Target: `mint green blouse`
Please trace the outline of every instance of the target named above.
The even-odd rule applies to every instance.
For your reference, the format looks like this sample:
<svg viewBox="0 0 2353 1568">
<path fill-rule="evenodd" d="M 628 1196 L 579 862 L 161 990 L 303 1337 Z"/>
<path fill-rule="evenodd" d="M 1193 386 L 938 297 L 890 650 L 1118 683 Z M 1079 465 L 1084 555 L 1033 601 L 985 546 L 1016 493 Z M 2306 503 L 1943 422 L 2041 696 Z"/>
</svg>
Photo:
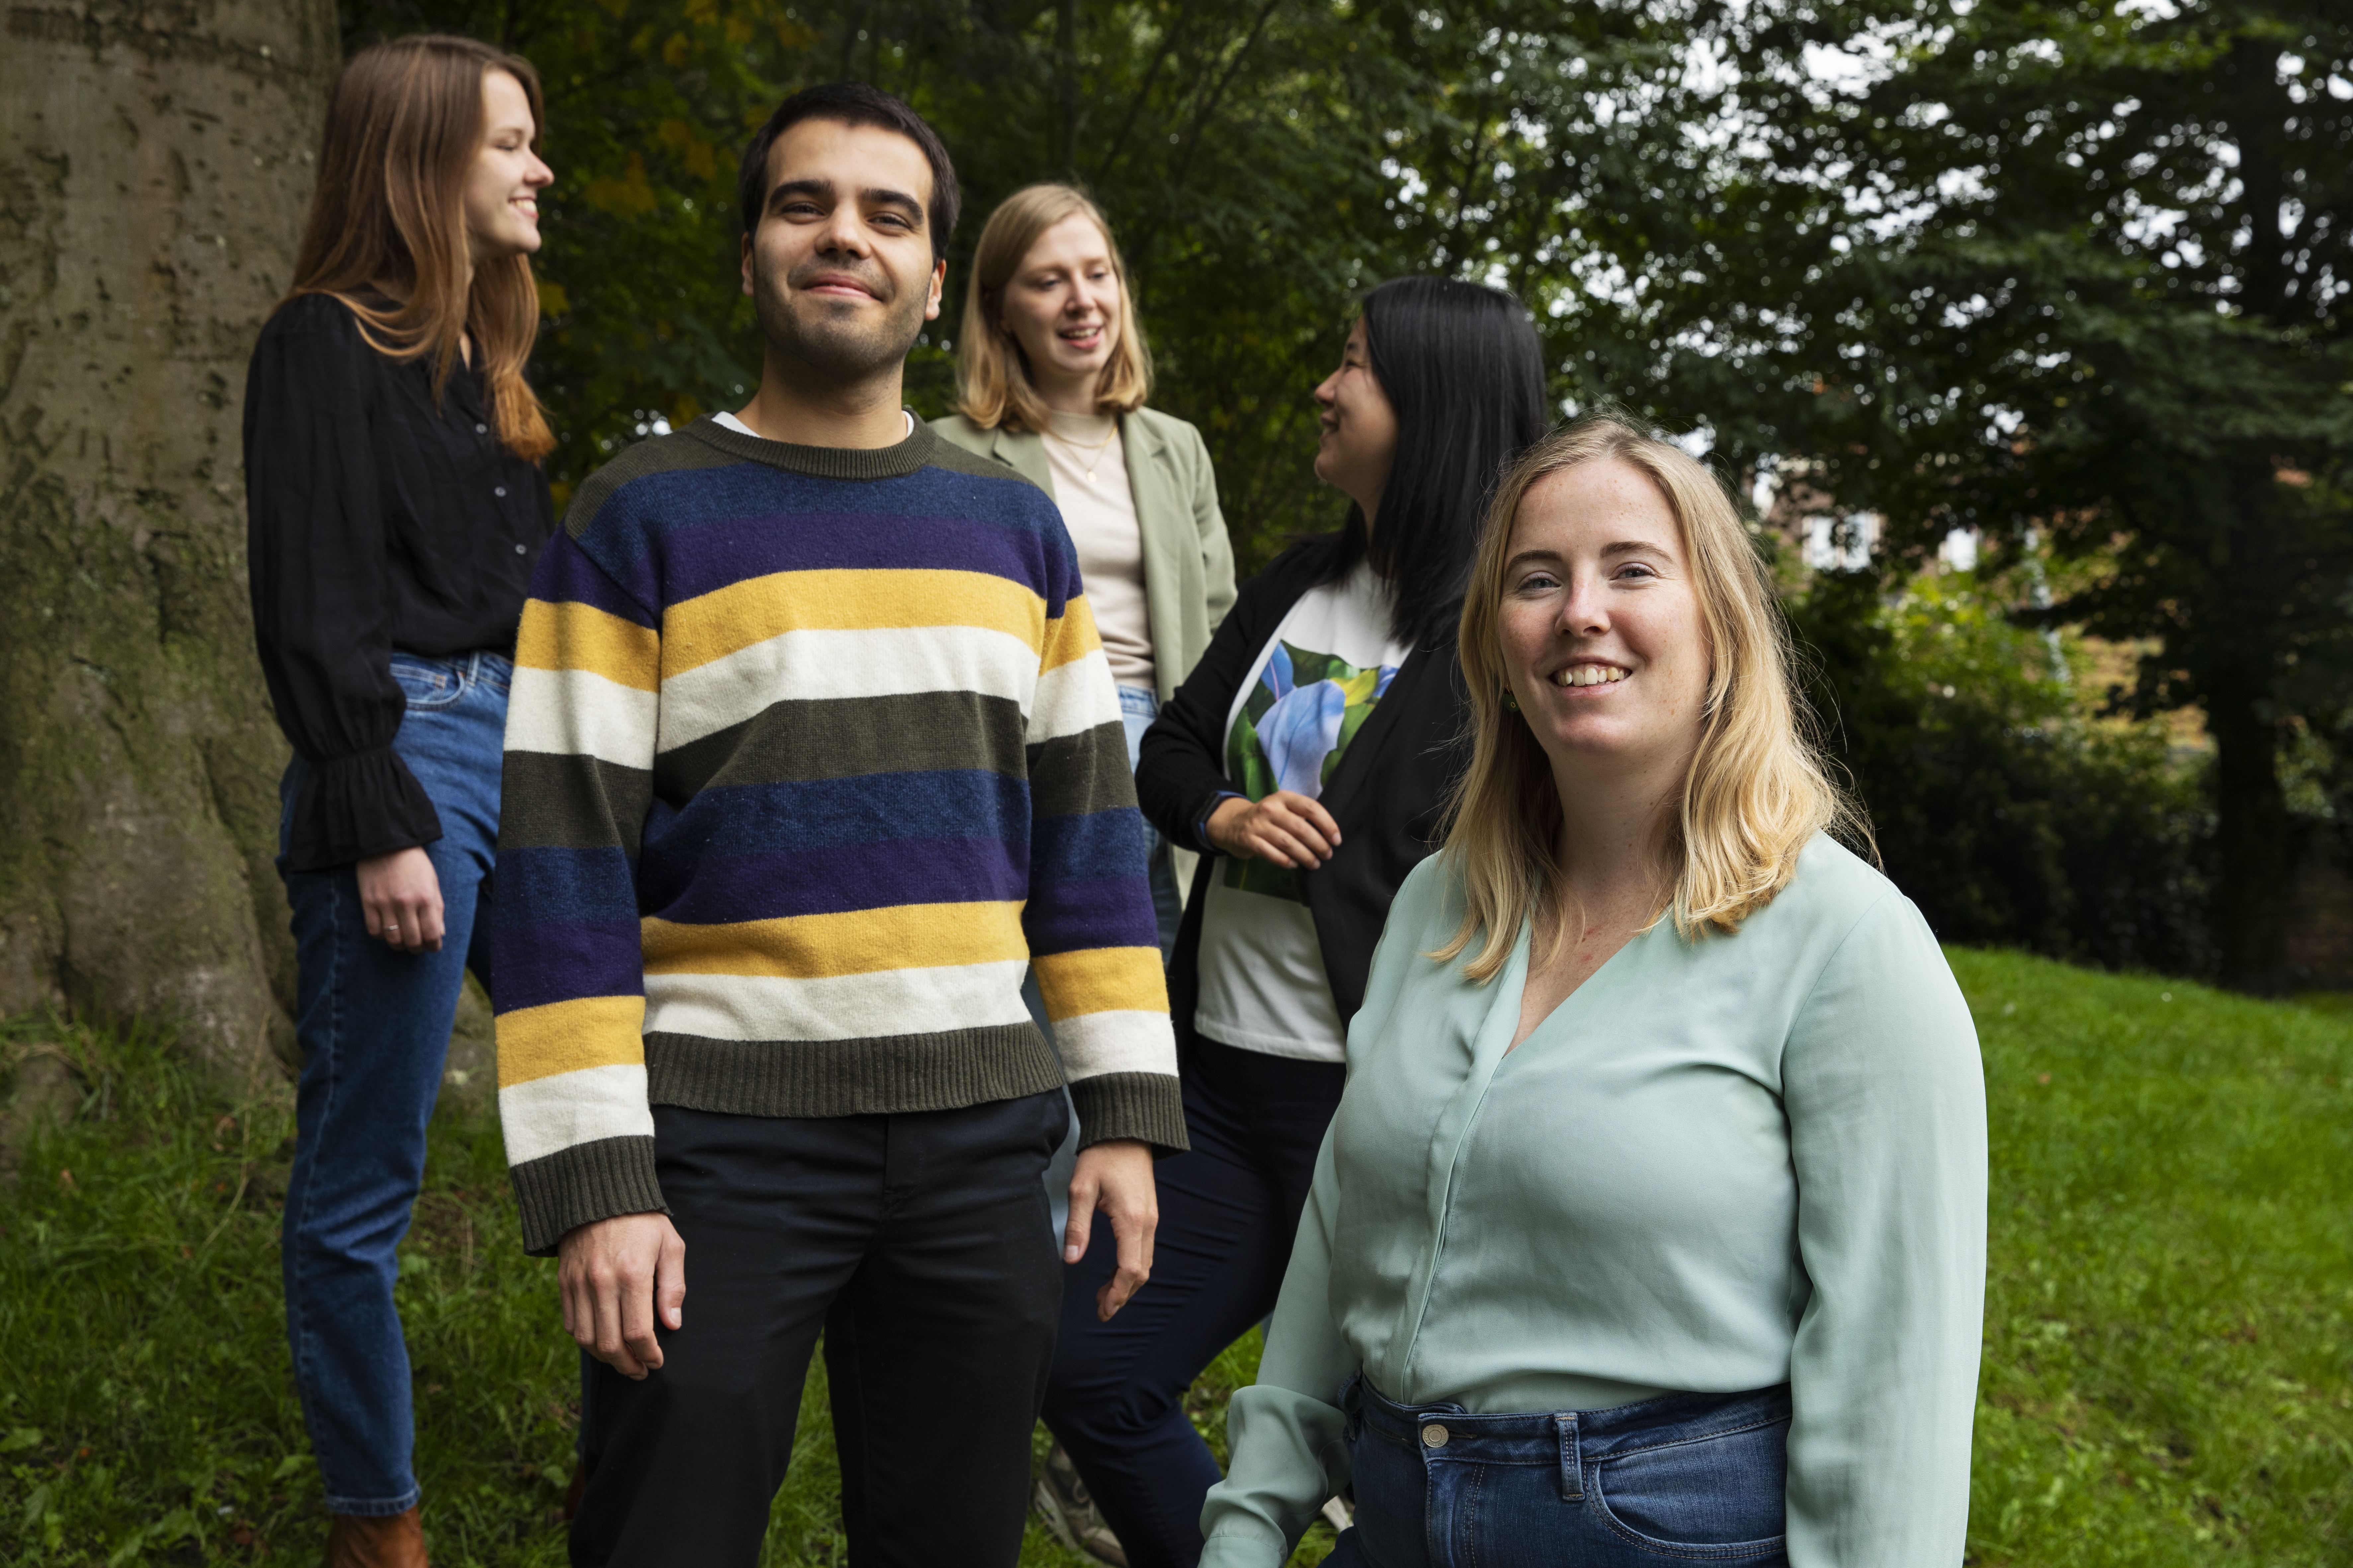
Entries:
<svg viewBox="0 0 2353 1568">
<path fill-rule="evenodd" d="M 1788 886 L 1737 933 L 1683 941 L 1667 921 L 1630 941 L 1514 1049 L 1530 942 L 1524 929 L 1506 971 L 1484 987 L 1424 955 L 1451 938 L 1463 907 L 1442 854 L 1418 867 L 1397 895 L 1348 1039 L 1348 1086 L 1323 1148 L 1259 1375 L 1229 1406 L 1231 1472 L 1207 1498 L 1204 1568 L 1276 1568 L 1349 1471 L 1337 1399 L 1354 1373 L 1402 1404 L 1458 1402 L 1474 1414 L 1594 1410 L 1673 1391 L 1729 1393 L 1790 1384 L 1787 1551 L 1793 1568 L 1956 1564 L 1962 1559 L 1982 1310 L 1987 1139 L 1981 1067 L 1968 1009 L 1924 919 L 1883 877 L 1827 837 L 1815 839 Z"/>
</svg>

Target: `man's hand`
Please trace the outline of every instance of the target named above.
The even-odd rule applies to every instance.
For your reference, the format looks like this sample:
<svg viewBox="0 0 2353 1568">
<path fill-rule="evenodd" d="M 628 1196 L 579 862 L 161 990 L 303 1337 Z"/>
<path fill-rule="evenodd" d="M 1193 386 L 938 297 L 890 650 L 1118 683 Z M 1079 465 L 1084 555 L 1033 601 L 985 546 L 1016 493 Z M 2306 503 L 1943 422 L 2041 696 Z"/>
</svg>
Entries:
<svg viewBox="0 0 2353 1568">
<path fill-rule="evenodd" d="M 370 937 L 380 938 L 397 950 L 411 953 L 441 949 L 444 933 L 444 906 L 436 871 L 425 848 L 414 847 L 359 860 L 355 868 L 366 931 Z"/>
<path fill-rule="evenodd" d="M 675 1332 L 682 1327 L 682 1304 L 685 1294 L 684 1244 L 665 1214 L 647 1213 L 614 1216 L 574 1228 L 559 1241 L 559 1279 L 565 1328 L 585 1351 L 635 1380 L 663 1365 L 663 1355 L 655 1332 L 657 1308 L 663 1326 Z"/>
<path fill-rule="evenodd" d="M 1064 1261 L 1075 1264 L 1086 1254 L 1094 1214 L 1099 1207 L 1109 1215 L 1117 1247 L 1117 1266 L 1113 1277 L 1097 1292 L 1098 1320 L 1108 1321 L 1149 1278 L 1157 1218 L 1156 1194 L 1150 1147 L 1137 1140 L 1108 1140 L 1081 1151 L 1071 1182 Z"/>
<path fill-rule="evenodd" d="M 1286 868 L 1313 869 L 1328 861 L 1342 839 L 1335 819 L 1318 802 L 1296 792 L 1279 790 L 1254 803 L 1235 795 L 1220 802 L 1206 822 L 1207 836 L 1219 850 L 1236 858 L 1260 858 Z"/>
</svg>

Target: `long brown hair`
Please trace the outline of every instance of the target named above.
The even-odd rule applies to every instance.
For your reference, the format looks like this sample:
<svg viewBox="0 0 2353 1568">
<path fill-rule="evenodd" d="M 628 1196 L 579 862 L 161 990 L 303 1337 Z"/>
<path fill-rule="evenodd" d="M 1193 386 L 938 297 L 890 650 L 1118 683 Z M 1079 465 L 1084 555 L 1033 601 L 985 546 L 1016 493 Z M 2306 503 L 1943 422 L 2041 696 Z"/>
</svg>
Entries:
<svg viewBox="0 0 2353 1568">
<path fill-rule="evenodd" d="M 353 57 L 336 82 L 330 102 L 314 195 L 286 302 L 307 293 L 330 295 L 353 311 L 370 347 L 398 361 L 432 357 L 437 402 L 458 362 L 461 340 L 470 331 L 483 369 L 501 444 L 518 457 L 538 459 L 556 445 L 541 405 L 523 377 L 540 317 L 535 282 L 527 255 L 483 260 L 471 266 L 463 204 L 464 186 L 484 136 L 483 79 L 490 71 L 505 71 L 521 84 L 531 105 L 535 151 L 543 120 L 540 82 L 530 63 L 470 38 L 424 34 L 375 45 Z"/>
<path fill-rule="evenodd" d="M 1075 214 L 1086 216 L 1101 232 L 1121 291 L 1117 342 L 1096 385 L 1096 411 L 1119 415 L 1141 408 L 1148 395 L 1152 373 L 1149 352 L 1134 311 L 1124 262 L 1106 219 L 1093 201 L 1070 184 L 1040 184 L 1016 192 L 991 214 L 977 243 L 957 346 L 960 411 L 982 429 L 1045 430 L 1050 412 L 1030 380 L 1023 350 L 998 320 L 1005 290 L 1029 251 L 1045 231 Z"/>
<path fill-rule="evenodd" d="M 1459 653 L 1472 708 L 1472 757 L 1449 804 L 1445 851 L 1465 892 L 1466 917 L 1452 940 L 1431 956 L 1448 961 L 1478 944 L 1464 973 L 1482 984 L 1504 968 L 1520 929 L 1556 885 L 1563 805 L 1546 755 L 1522 714 L 1507 710 L 1499 618 L 1517 511 L 1527 492 L 1544 478 L 1589 462 L 1617 460 L 1645 474 L 1678 519 L 1712 658 L 1701 735 L 1666 845 L 1677 868 L 1667 910 L 1682 937 L 1735 931 L 1788 884 L 1804 846 L 1825 829 L 1873 853 L 1867 820 L 1836 783 L 1809 733 L 1810 714 L 1794 679 L 1792 642 L 1767 574 L 1719 480 L 1678 447 L 1606 415 L 1554 432 L 1528 450 L 1501 483 L 1489 510 L 1460 622 Z"/>
</svg>

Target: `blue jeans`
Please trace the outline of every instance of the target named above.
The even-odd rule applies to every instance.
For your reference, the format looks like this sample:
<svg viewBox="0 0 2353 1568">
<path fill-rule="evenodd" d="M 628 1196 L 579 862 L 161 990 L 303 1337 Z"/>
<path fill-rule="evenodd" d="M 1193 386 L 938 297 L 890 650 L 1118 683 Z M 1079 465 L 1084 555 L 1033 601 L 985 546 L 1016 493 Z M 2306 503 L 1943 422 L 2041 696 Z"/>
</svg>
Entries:
<svg viewBox="0 0 2353 1568">
<path fill-rule="evenodd" d="M 1399 1406 L 1358 1377 L 1345 1398 L 1356 1517 L 1326 1562 L 1336 1568 L 1656 1568 L 1671 1563 L 1722 1563 L 1784 1568 L 1786 1441 L 1792 1410 L 1787 1385 L 1735 1394 L 1672 1394 L 1601 1411 L 1470 1416 L 1457 1404 Z"/>
<path fill-rule="evenodd" d="M 1147 824 L 1149 879 L 1164 967 L 1169 960 L 1183 914 L 1174 875 L 1169 847 L 1163 837 Z M 1138 763 L 1141 739 L 1158 715 L 1159 703 L 1152 689 L 1124 686 L 1117 687 L 1132 774 Z"/>
<path fill-rule="evenodd" d="M 1149 881 L 1164 967 L 1170 959 L 1182 915 L 1169 847 L 1164 837 L 1146 824 Z M 1069 1131 L 1049 1164 L 1045 1177 L 1054 1233 L 1059 1242 L 1067 1219 L 1069 1184 L 1074 1171 L 1079 1135 L 1078 1120 L 1073 1112 Z M 1131 772 L 1137 765 L 1141 738 L 1158 714 L 1158 701 L 1152 689 L 1117 686 Z M 1025 979 L 1022 994 L 1033 1018 L 1051 1041 L 1052 1034 L 1033 974 Z"/>
<path fill-rule="evenodd" d="M 413 1431 L 409 1364 L 394 1301 L 396 1257 L 424 1173 L 426 1136 L 467 967 L 487 979 L 485 933 L 498 821 L 503 732 L 512 664 L 489 652 L 436 660 L 396 652 L 391 668 L 408 701 L 395 748 L 434 803 L 444 836 L 427 847 L 446 907 L 441 951 L 406 954 L 366 934 L 354 866 L 306 873 L 280 869 L 290 900 L 299 965 L 297 1031 L 304 1059 L 298 1088 L 296 1150 L 284 1207 L 281 1256 L 292 1364 L 329 1510 L 338 1515 L 390 1516 L 417 1504 L 420 1494 L 411 1467 Z M 290 811 L 309 764 L 297 757 L 281 781 L 281 800 Z"/>
<path fill-rule="evenodd" d="M 1097 1321 L 1094 1296 L 1116 1268 L 1116 1243 L 1108 1224 L 1097 1224 L 1085 1258 L 1064 1271 L 1060 1331 L 1043 1417 L 1068 1453 L 1134 1568 L 1193 1568 L 1204 1548 L 1198 1522 L 1205 1494 L 1221 1478 L 1216 1461 L 1191 1422 L 1184 1402 L 1195 1381 L 1216 1356 L 1273 1310 L 1322 1142 L 1345 1083 L 1344 1065 L 1273 1057 L 1198 1036 L 1181 1083 L 1190 1150 L 1155 1163 L 1159 1218 L 1151 1278 L 1112 1321 Z"/>
</svg>

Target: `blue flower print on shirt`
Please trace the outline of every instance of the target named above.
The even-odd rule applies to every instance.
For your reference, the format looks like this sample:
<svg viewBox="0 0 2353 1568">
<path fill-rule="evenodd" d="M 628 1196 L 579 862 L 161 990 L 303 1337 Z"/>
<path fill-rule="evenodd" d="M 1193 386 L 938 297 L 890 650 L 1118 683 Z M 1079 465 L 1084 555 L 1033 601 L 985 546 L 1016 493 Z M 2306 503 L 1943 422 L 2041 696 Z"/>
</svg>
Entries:
<svg viewBox="0 0 2353 1568">
<path fill-rule="evenodd" d="M 1255 726 L 1263 752 L 1271 767 L 1275 789 L 1292 791 L 1315 799 L 1321 793 L 1324 761 L 1337 744 L 1347 704 L 1345 694 L 1338 683 L 1327 679 L 1293 689 L 1279 699 L 1258 721 Z"/>
<path fill-rule="evenodd" d="M 1360 669 L 1336 656 L 1306 651 L 1278 641 L 1229 733 L 1228 777 L 1252 801 L 1283 789 L 1318 799 L 1346 748 L 1396 675 L 1398 667 L 1386 665 Z M 1228 886 L 1271 896 L 1303 900 L 1303 889 L 1296 872 L 1255 860 L 1229 859 L 1223 870 Z"/>
</svg>

